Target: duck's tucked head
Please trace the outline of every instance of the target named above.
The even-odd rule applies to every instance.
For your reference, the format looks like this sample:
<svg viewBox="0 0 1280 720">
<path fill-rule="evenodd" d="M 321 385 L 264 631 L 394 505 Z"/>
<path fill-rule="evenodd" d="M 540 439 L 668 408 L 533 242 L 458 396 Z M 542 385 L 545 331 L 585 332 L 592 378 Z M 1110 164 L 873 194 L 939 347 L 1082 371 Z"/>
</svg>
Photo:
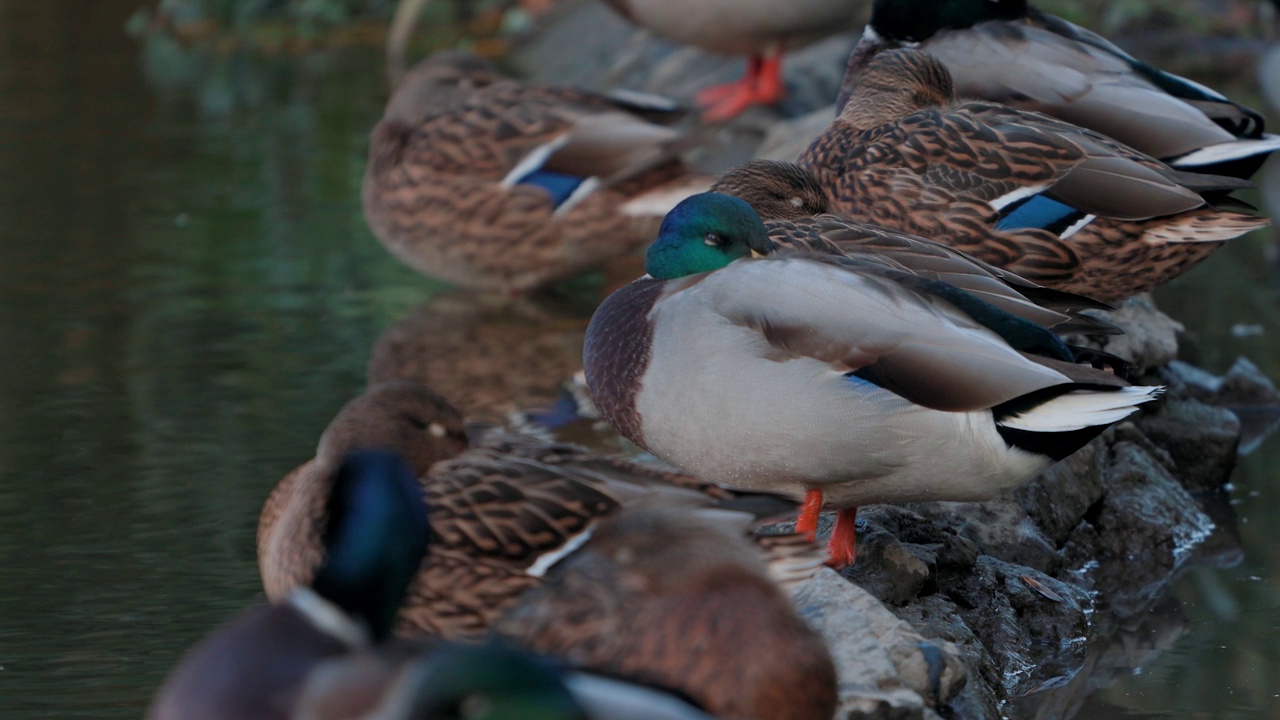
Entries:
<svg viewBox="0 0 1280 720">
<path fill-rule="evenodd" d="M 925 52 L 909 48 L 899 48 L 877 52 L 867 59 L 864 67 L 855 67 L 856 49 L 846 71 L 845 85 L 848 89 L 848 99 L 841 110 L 840 119 L 860 130 L 870 129 L 899 119 L 926 108 L 950 105 L 956 99 L 952 76 L 937 59 Z"/>
<path fill-rule="evenodd" d="M 795 163 L 766 160 L 754 160 L 723 173 L 711 187 L 711 191 L 734 196 L 747 202 L 763 219 L 796 220 L 828 212 L 829 200 L 822 187 L 809 171 Z"/>
<path fill-rule="evenodd" d="M 878 35 L 887 40 L 899 42 L 922 42 L 943 29 L 963 29 L 990 20 L 1019 18 L 1027 14 L 1027 0 L 875 0 L 869 25 Z"/>
<path fill-rule="evenodd" d="M 325 557 L 311 586 L 317 593 L 365 624 L 376 641 L 389 637 L 395 616 L 426 552 L 429 535 L 424 494 L 413 472 L 399 456 L 392 452 L 363 450 L 347 454 L 335 475 L 326 506 L 327 523 L 323 537 Z"/>
<path fill-rule="evenodd" d="M 587 715 L 564 684 L 557 670 L 546 661 L 519 650 L 496 643 L 482 645 L 447 645 L 434 652 L 414 669 L 410 677 L 413 711 L 412 717 L 433 718 L 441 720 L 586 720 Z"/>
<path fill-rule="evenodd" d="M 659 279 L 669 279 L 716 270 L 738 259 L 750 256 L 753 251 L 764 254 L 773 248 L 759 214 L 744 200 L 727 195 L 709 192 L 691 196 L 672 209 L 663 220 L 657 241 L 648 249 L 646 268 L 649 275 Z"/>
<path fill-rule="evenodd" d="M 490 62 L 473 54 L 462 51 L 446 51 L 435 54 L 415 65 L 398 84 L 384 112 L 384 118 L 413 125 L 434 114 L 451 111 L 457 108 L 478 89 L 492 84 L 502 78 Z"/>
<path fill-rule="evenodd" d="M 322 435 L 317 450 L 317 459 L 323 467 L 333 468 L 347 452 L 357 449 L 377 449 L 394 451 L 403 457 L 417 476 L 424 475 L 434 463 L 454 457 L 468 448 L 467 438 L 461 414 L 446 401 L 418 382 L 406 380 L 396 380 L 372 386 L 342 408 Z"/>
</svg>

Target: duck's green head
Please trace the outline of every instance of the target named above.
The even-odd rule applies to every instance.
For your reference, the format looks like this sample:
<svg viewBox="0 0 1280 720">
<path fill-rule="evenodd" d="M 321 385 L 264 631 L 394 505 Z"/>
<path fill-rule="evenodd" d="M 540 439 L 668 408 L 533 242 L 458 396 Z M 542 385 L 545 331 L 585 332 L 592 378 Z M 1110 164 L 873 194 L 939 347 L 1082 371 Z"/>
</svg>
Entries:
<svg viewBox="0 0 1280 720">
<path fill-rule="evenodd" d="M 325 558 L 312 584 L 314 591 L 365 624 L 376 641 L 389 637 L 397 612 L 426 552 L 430 533 L 424 494 L 413 472 L 400 456 L 393 452 L 361 450 L 346 454 L 335 476 L 326 507 L 327 522 L 323 538 Z"/>
<path fill-rule="evenodd" d="M 492 642 L 482 645 L 447 645 L 433 651 L 427 659 L 414 670 L 413 717 L 432 718 L 440 720 L 586 720 L 587 715 L 563 682 L 558 671 L 546 661 L 514 648 Z"/>
<path fill-rule="evenodd" d="M 648 250 L 646 268 L 650 276 L 660 279 L 670 279 L 719 269 L 738 259 L 756 254 L 768 254 L 773 247 L 761 218 L 748 203 L 736 197 L 717 193 L 701 193 L 687 198 L 671 210 L 663 220 L 657 241 Z"/>
</svg>

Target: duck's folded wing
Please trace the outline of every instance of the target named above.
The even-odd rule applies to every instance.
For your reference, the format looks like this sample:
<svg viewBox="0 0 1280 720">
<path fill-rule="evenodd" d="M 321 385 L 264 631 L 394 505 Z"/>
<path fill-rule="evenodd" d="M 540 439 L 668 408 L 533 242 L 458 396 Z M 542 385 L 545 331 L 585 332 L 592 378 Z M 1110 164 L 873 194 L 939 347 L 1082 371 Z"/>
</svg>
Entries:
<svg viewBox="0 0 1280 720">
<path fill-rule="evenodd" d="M 823 259 L 783 257 L 735 263 L 685 290 L 701 297 L 728 322 L 755 331 L 763 342 L 765 359 L 779 362 L 801 357 L 821 360 L 835 370 L 873 383 L 920 405 L 938 410 L 967 411 L 986 409 L 1041 389 L 1072 383 L 1062 372 L 1029 360 L 992 331 L 944 300 L 905 287 L 889 279 Z"/>
<path fill-rule="evenodd" d="M 1147 153 L 1159 157 L 1174 157 L 1211 145 L 1235 141 L 1236 137 L 1215 123 L 1200 108 L 1174 96 L 1134 70 L 1127 60 L 1102 48 L 1025 23 L 990 22 L 976 26 L 967 32 L 942 33 L 927 46 L 930 53 L 936 55 L 955 75 L 957 93 L 963 97 L 975 97 L 1037 110 L 1142 147 Z M 1225 112 L 1240 114 L 1233 103 L 1223 100 Z"/>
<path fill-rule="evenodd" d="M 1083 309 L 1112 309 L 1107 305 L 1083 296 L 1049 289 L 1002 268 L 998 268 L 951 247 L 909 234 L 828 215 L 802 221 L 796 225 L 800 228 L 809 226 L 828 244 L 844 254 L 877 260 L 889 266 L 920 276 L 943 281 L 1017 316 L 1047 328 L 1077 327 L 1094 332 L 1115 332 L 1108 325 L 1077 314 Z"/>
<path fill-rule="evenodd" d="M 709 498 L 694 491 L 662 482 L 632 464 L 631 471 L 604 463 L 547 460 L 507 455 L 480 449 L 433 467 L 427 489 L 431 526 L 436 535 L 433 541 L 443 548 L 462 548 L 480 555 L 515 563 L 529 572 L 544 571 L 559 557 L 584 542 L 595 520 L 636 499 L 662 494 L 688 502 L 712 502 Z"/>
</svg>

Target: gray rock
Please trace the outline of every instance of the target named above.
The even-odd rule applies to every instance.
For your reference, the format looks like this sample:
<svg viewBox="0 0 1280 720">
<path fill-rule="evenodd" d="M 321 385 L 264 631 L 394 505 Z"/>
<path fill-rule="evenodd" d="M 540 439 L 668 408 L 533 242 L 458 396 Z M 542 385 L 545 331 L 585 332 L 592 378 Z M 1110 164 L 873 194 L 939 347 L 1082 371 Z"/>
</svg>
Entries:
<svg viewBox="0 0 1280 720">
<path fill-rule="evenodd" d="M 1177 334 L 1184 329 L 1180 323 L 1159 311 L 1148 292 L 1130 298 L 1119 304 L 1113 312 L 1100 312 L 1104 318 L 1120 328 L 1124 334 L 1108 336 L 1100 343 L 1086 340 L 1081 344 L 1099 347 L 1104 351 L 1125 359 L 1138 368 L 1153 368 L 1163 366 L 1176 359 L 1178 352 Z"/>
<path fill-rule="evenodd" d="M 934 717 L 930 709 L 943 706 L 958 693 L 966 681 L 967 673 L 955 647 L 949 643 L 927 639 L 888 610 L 868 592 L 844 580 L 833 571 L 825 570 L 798 588 L 793 597 L 802 615 L 827 641 L 839 672 L 840 695 L 839 718 L 920 718 Z"/>
</svg>

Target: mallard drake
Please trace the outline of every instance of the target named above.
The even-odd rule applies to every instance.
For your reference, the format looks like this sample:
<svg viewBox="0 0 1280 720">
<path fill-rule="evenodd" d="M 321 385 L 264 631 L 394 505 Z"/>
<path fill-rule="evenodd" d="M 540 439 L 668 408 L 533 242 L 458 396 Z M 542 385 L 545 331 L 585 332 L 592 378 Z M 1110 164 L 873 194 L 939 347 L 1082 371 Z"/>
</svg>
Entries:
<svg viewBox="0 0 1280 720">
<path fill-rule="evenodd" d="M 905 48 L 875 53 L 858 76 L 857 83 L 838 117 L 798 160 L 826 189 L 836 214 L 941 240 L 982 260 L 1053 288 L 1112 302 L 1153 288 L 1203 260 L 1225 241 L 1266 225 L 1266 218 L 1213 206 L 1234 202 L 1225 194 L 1249 184 L 1237 179 L 1180 172 L 1097 133 L 1049 117 L 988 102 L 957 102 L 948 70 L 927 53 Z"/>
<path fill-rule="evenodd" d="M 666 99 L 633 94 L 610 97 L 572 88 L 525 84 L 502 77 L 484 60 L 458 51 L 431 56 L 413 68 L 397 88 L 372 134 L 362 195 L 365 216 L 374 234 L 394 256 L 423 273 L 466 287 L 489 290 L 523 291 L 567 278 L 643 246 L 662 217 L 679 199 L 706 188 L 710 180 L 692 171 L 677 155 L 687 138 L 661 122 L 678 116 Z"/>
<path fill-rule="evenodd" d="M 424 495 L 403 460 L 391 453 L 358 451 L 343 456 L 330 483 L 318 497 L 329 522 L 317 539 L 324 555 L 308 585 L 300 585 L 277 598 L 275 604 L 252 609 L 200 642 L 185 655 L 158 691 L 146 716 L 154 720 L 238 720 L 244 718 L 289 718 L 309 674 L 327 660 L 366 648 L 389 638 L 396 613 L 426 550 L 429 531 L 422 510 Z"/>
<path fill-rule="evenodd" d="M 492 642 L 477 645 L 436 642 L 412 655 L 401 652 L 369 652 L 330 662 L 311 674 L 291 720 L 354 720 L 358 718 L 385 720 L 698 720 L 711 720 L 709 715 L 665 691 L 573 669 L 552 658 L 538 656 L 508 644 Z"/>
<path fill-rule="evenodd" d="M 399 616 L 406 630 L 452 639 L 474 637 L 484 633 L 494 619 L 523 592 L 540 584 L 548 568 L 583 542 L 596 520 L 631 502 L 656 496 L 687 502 L 710 502 L 704 495 L 735 502 L 729 493 L 694 478 L 587 451 L 577 446 L 550 442 L 475 423 L 465 426 L 461 415 L 442 398 L 417 382 L 397 381 L 373 386 L 342 408 L 321 437 L 315 457 L 281 480 L 263 507 L 258 529 L 258 564 L 268 597 L 274 600 L 310 580 L 321 559 L 320 531 L 325 526 L 323 501 L 336 459 L 354 446 L 396 450 L 408 460 L 426 495 L 424 513 L 432 531 L 427 556 Z M 762 514 L 783 509 L 776 505 Z"/>
<path fill-rule="evenodd" d="M 784 541 L 787 536 L 748 539 L 749 515 L 640 505 L 627 508 L 599 524 L 583 548 L 549 572 L 547 582 L 527 595 L 495 625 L 496 632 L 534 650 L 566 658 L 586 669 L 675 689 L 717 717 L 731 717 L 746 720 L 830 720 L 836 707 L 836 673 L 823 640 L 798 616 L 788 595 L 772 580 L 767 561 L 799 569 L 804 580 L 822 567 L 823 552 L 809 543 L 793 545 L 785 553 L 761 554 L 760 541 Z"/>
<path fill-rule="evenodd" d="M 1110 310 L 1110 306 L 1083 296 L 1049 289 L 1006 270 L 988 264 L 945 245 L 915 235 L 829 214 L 829 201 L 822 187 L 810 172 L 794 163 L 769 160 L 753 160 L 723 173 L 712 185 L 711 191 L 735 196 L 747 202 L 763 218 L 770 243 L 759 251 L 766 255 L 780 249 L 804 250 L 849 256 L 933 280 L 942 280 L 1019 317 L 1060 333 L 1116 334 L 1119 330 L 1101 319 L 1080 314 L 1084 310 Z"/>
<path fill-rule="evenodd" d="M 680 43 L 694 45 L 716 53 L 748 56 L 747 74 L 741 80 L 702 89 L 695 100 L 706 109 L 703 116 L 706 121 L 727 121 L 752 105 L 777 103 L 786 94 L 781 72 L 781 58 L 785 49 L 854 28 L 864 15 L 866 4 L 863 0 L 747 0 L 604 0 L 607 4 L 630 22 Z"/>
<path fill-rule="evenodd" d="M 871 17 L 855 55 L 870 55 L 885 47 L 914 46 L 935 56 L 952 74 L 958 96 L 993 101 L 1022 109 L 1042 112 L 1113 138 L 1177 168 L 1244 177 L 1252 175 L 1270 153 L 1280 148 L 1280 137 L 1264 133 L 1264 119 L 1258 112 L 1232 101 L 1208 87 L 1145 64 L 1097 34 L 1032 7 L 1024 0 L 875 0 Z"/>
<path fill-rule="evenodd" d="M 779 492 L 806 499 L 797 528 L 812 533 L 823 501 L 841 509 L 830 542 L 833 565 L 850 564 L 856 506 L 868 503 L 984 499 L 1019 485 L 1161 393 L 1161 387 L 1133 387 L 1113 374 L 1080 365 L 1057 336 L 948 285 L 848 257 L 792 251 L 754 258 L 770 241 L 760 217 L 741 199 L 710 192 L 685 200 L 668 215 L 647 258 L 648 275 L 609 296 L 588 326 L 584 354 L 586 381 L 598 409 L 620 433 L 659 457 L 703 478 L 737 488 Z"/>
</svg>

